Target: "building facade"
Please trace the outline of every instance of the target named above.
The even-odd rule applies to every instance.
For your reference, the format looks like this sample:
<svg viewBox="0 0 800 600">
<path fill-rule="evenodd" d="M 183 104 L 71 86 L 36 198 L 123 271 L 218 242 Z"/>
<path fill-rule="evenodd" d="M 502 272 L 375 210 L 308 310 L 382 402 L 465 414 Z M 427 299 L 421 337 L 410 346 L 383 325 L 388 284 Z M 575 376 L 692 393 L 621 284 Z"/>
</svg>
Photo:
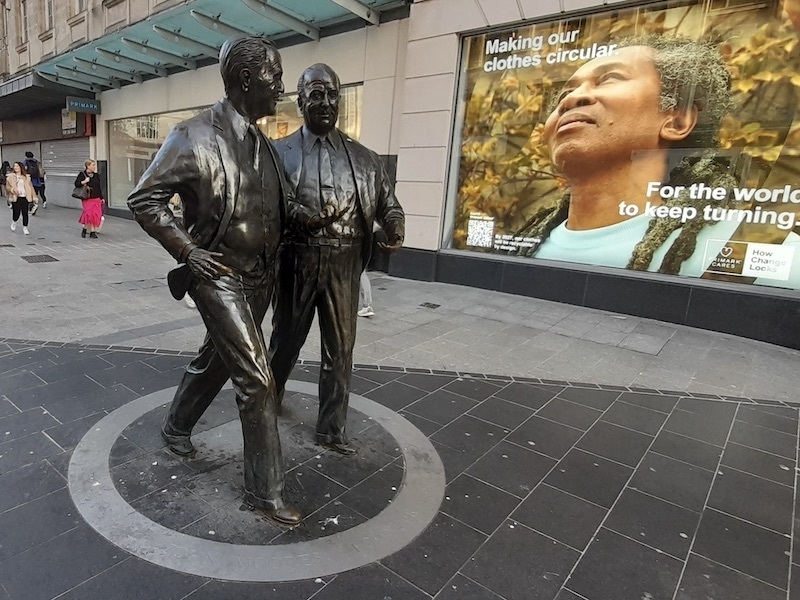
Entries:
<svg viewBox="0 0 800 600">
<path fill-rule="evenodd" d="M 213 104 L 223 93 L 215 57 L 224 39 L 239 31 L 272 36 L 282 51 L 287 92 L 277 116 L 259 123 L 272 138 L 287 135 L 300 125 L 293 85 L 303 68 L 315 62 L 328 62 L 339 74 L 344 88 L 339 126 L 384 157 L 407 215 L 407 244 L 389 263 L 390 274 L 521 294 L 690 325 L 800 348 L 800 261 L 796 217 L 800 196 L 800 131 L 796 115 L 800 82 L 800 3 L 795 0 L 358 0 L 189 0 L 72 0 L 6 0 L 2 18 L 6 41 L 0 59 L 0 157 L 11 161 L 30 148 L 48 170 L 48 201 L 73 206 L 67 189 L 86 156 L 97 158 L 106 179 L 111 210 L 125 216 L 125 198 L 174 124 Z M 99 111 L 84 112 L 66 107 L 67 97 L 99 100 Z"/>
</svg>

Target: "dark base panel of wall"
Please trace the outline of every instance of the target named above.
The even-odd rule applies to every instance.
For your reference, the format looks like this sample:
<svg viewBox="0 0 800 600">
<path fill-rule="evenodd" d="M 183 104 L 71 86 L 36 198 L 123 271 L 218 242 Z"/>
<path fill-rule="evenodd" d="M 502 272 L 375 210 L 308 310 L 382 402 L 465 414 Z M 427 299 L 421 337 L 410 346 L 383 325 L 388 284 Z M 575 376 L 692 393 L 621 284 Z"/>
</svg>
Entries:
<svg viewBox="0 0 800 600">
<path fill-rule="evenodd" d="M 515 262 L 472 256 L 411 249 L 404 249 L 393 255 L 389 267 L 389 274 L 403 278 L 456 284 L 532 297 L 621 313 L 745 337 L 800 350 L 800 296 L 765 292 L 762 288 L 708 285 L 664 280 L 643 274 L 592 272 L 537 263 Z"/>
</svg>

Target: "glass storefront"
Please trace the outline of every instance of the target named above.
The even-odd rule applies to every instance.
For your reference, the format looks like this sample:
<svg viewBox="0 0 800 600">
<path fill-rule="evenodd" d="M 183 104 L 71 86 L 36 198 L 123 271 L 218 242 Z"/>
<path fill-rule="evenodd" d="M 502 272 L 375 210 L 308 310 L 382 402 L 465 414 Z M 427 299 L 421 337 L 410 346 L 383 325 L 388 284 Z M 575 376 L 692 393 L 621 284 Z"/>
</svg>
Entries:
<svg viewBox="0 0 800 600">
<path fill-rule="evenodd" d="M 533 259 L 544 259 L 800 290 L 800 237 L 797 233 L 800 199 L 800 1 L 700 0 L 649 5 L 471 36 L 464 39 L 449 210 L 443 247 Z"/>
<path fill-rule="evenodd" d="M 128 195 L 147 168 L 173 126 L 202 112 L 208 107 L 200 107 L 191 109 L 108 121 L 109 154 L 109 198 L 111 207 L 127 208 L 126 201 Z M 259 126 L 265 134 L 274 139 L 291 134 L 303 124 L 303 118 L 297 106 L 297 94 L 290 94 L 281 99 L 275 116 L 259 120 Z M 342 87 L 338 127 L 356 141 L 360 136 L 363 85 Z"/>
<path fill-rule="evenodd" d="M 127 208 L 126 198 L 149 165 L 171 129 L 177 124 L 202 112 L 207 107 L 199 107 L 192 109 L 114 120 L 108 123 L 109 173 L 109 206 L 116 208 Z"/>
</svg>

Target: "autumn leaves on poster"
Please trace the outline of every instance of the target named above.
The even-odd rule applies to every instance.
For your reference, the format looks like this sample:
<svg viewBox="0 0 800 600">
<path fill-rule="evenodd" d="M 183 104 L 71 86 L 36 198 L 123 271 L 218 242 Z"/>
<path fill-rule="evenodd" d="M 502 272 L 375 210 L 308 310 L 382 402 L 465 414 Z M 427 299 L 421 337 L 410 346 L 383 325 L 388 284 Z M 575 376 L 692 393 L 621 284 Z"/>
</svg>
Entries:
<svg viewBox="0 0 800 600">
<path fill-rule="evenodd" d="M 731 4 L 729 0 L 710 0 L 688 4 L 629 9 L 475 36 L 465 39 L 461 94 L 464 121 L 458 124 L 460 150 L 452 246 L 467 250 L 800 289 L 800 237 L 794 231 L 800 212 L 800 124 L 796 121 L 800 100 L 800 0 Z"/>
</svg>

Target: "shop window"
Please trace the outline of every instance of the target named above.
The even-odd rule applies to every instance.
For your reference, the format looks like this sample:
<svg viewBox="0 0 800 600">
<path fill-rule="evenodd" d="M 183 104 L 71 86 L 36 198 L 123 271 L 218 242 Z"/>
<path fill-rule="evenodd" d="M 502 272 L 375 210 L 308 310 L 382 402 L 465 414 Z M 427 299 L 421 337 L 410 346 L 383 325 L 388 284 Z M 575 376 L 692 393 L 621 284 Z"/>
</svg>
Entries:
<svg viewBox="0 0 800 600">
<path fill-rule="evenodd" d="M 201 112 L 204 108 L 200 108 L 114 120 L 108 122 L 109 156 L 109 200 L 112 207 L 125 208 L 127 196 L 147 168 L 173 126 Z M 304 122 L 297 106 L 297 94 L 282 97 L 278 105 L 276 115 L 259 120 L 258 125 L 268 137 L 275 139 L 287 136 L 297 130 Z M 360 137 L 363 85 L 354 85 L 341 88 L 341 95 L 338 128 L 357 141 Z"/>
<path fill-rule="evenodd" d="M 297 105 L 297 93 L 284 95 L 278 103 L 275 116 L 262 118 L 258 122 L 259 127 L 269 138 L 278 139 L 289 135 L 301 127 L 303 123 L 303 117 Z M 339 115 L 337 127 L 356 141 L 360 139 L 361 126 L 363 85 L 357 85 L 345 86 L 341 88 Z"/>
<path fill-rule="evenodd" d="M 204 108 L 199 108 L 152 115 L 115 120 L 108 122 L 109 158 L 109 205 L 116 208 L 126 208 L 127 197 L 150 163 L 173 126 L 201 112 Z"/>
<path fill-rule="evenodd" d="M 471 36 L 464 38 L 444 248 L 508 256 L 509 260 L 547 260 L 633 270 L 736 283 L 800 289 L 800 157 L 800 2 L 716 0 L 631 8 Z"/>
</svg>

